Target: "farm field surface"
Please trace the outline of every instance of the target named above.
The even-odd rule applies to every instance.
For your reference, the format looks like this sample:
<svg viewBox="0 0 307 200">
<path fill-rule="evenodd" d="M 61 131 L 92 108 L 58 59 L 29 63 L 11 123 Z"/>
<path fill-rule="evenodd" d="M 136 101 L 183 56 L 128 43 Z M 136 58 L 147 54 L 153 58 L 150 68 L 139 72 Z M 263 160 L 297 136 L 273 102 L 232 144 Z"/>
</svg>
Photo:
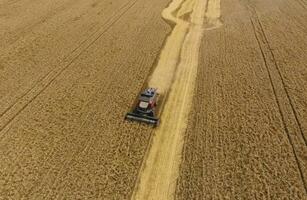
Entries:
<svg viewBox="0 0 307 200">
<path fill-rule="evenodd" d="M 11 199 L 76 199 L 80 198 L 123 199 L 131 194 L 137 174 L 151 135 L 152 129 L 144 125 L 124 123 L 124 116 L 140 89 L 163 44 L 164 38 L 171 29 L 161 18 L 161 11 L 168 3 L 164 1 L 47 1 L 43 3 L 39 1 L 1 1 L 1 28 L 1 46 L 1 81 L 0 156 L 0 197 Z"/>
<path fill-rule="evenodd" d="M 307 2 L 303 0 L 154 0 L 85 0 L 0 0 L 0 199 L 307 199 Z M 138 94 L 145 86 L 157 87 L 165 98 L 159 127 L 153 128 L 145 124 L 124 121 L 124 116 L 130 109 Z"/>
<path fill-rule="evenodd" d="M 306 199 L 307 163 L 306 137 L 307 133 L 307 97 L 306 80 L 307 65 L 305 61 L 307 49 L 307 38 L 306 7 L 304 1 L 239 1 L 221 1 L 223 27 L 204 33 L 197 76 L 197 83 L 194 94 L 194 101 L 185 138 L 185 143 L 183 148 L 181 169 L 176 192 L 177 199 Z"/>
</svg>

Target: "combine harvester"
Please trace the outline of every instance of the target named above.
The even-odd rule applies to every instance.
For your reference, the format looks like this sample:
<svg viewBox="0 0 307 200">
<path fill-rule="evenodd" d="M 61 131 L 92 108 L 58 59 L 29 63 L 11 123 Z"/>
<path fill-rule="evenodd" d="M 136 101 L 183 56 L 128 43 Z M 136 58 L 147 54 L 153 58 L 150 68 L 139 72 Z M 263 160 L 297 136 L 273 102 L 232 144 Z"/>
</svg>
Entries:
<svg viewBox="0 0 307 200">
<path fill-rule="evenodd" d="M 157 108 L 158 102 L 161 99 L 159 94 L 157 93 L 157 89 L 155 88 L 147 88 L 140 94 L 136 102 L 132 111 L 127 113 L 124 119 L 136 121 L 143 122 L 154 125 L 155 127 L 158 126 L 159 122 L 159 112 Z M 162 107 L 162 103 L 161 106 L 159 107 Z"/>
</svg>

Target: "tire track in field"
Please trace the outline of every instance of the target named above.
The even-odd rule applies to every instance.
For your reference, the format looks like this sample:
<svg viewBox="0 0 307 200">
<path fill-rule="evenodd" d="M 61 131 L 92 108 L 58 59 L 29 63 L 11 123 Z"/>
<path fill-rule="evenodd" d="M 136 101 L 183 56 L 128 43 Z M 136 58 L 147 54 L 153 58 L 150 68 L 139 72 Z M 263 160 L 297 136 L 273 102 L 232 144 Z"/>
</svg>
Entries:
<svg viewBox="0 0 307 200">
<path fill-rule="evenodd" d="M 286 86 L 285 82 L 270 46 L 269 42 L 257 13 L 254 9 L 249 6 L 247 7 L 251 14 L 250 19 L 259 48 L 263 58 L 264 64 L 266 68 L 272 88 L 282 121 L 283 127 L 287 136 L 293 154 L 298 168 L 298 172 L 301 178 L 302 183 L 306 193 L 307 191 L 307 187 L 305 179 L 305 173 L 307 168 L 305 165 L 303 157 L 306 155 L 306 147 L 307 145 L 305 136 L 304 136 L 300 121 L 299 120 L 297 114 Z M 299 161 L 302 160 L 302 162 Z"/>
<path fill-rule="evenodd" d="M 12 41 L 7 43 L 5 46 L 10 46 L 17 42 L 18 41 L 24 36 L 26 35 L 26 33 L 38 26 L 45 23 L 47 20 L 53 17 L 59 13 L 72 6 L 76 3 L 78 2 L 74 1 L 69 1 L 67 2 L 66 2 L 62 5 L 53 9 L 52 11 L 49 11 L 37 21 L 32 24 L 29 24 L 23 27 L 18 28 L 13 31 L 15 35 L 12 37 L 17 38 Z M 2 52 L 1 54 L 3 54 Z"/>
<path fill-rule="evenodd" d="M 161 118 L 162 122 L 155 132 L 151 146 L 145 158 L 136 186 L 132 195 L 132 199 L 173 199 L 174 195 L 181 157 L 184 135 L 187 125 L 188 115 L 191 105 L 196 77 L 200 44 L 204 31 L 219 27 L 221 24 L 219 20 L 220 14 L 220 0 L 208 0 L 204 2 L 200 0 L 175 0 L 163 11 L 162 15 L 166 21 L 173 22 L 175 26 L 164 47 L 161 52 L 158 64 L 151 77 L 148 83 L 149 87 L 157 87 L 160 93 L 169 96 L 163 110 Z"/>
<path fill-rule="evenodd" d="M 70 52 L 65 53 L 65 56 L 63 56 L 63 59 L 59 60 L 58 64 L 52 68 L 48 67 L 47 66 L 48 70 L 40 76 L 31 84 L 30 88 L 26 89 L 23 91 L 18 92 L 18 94 L 14 100 L 8 101 L 7 105 L 2 108 L 4 109 L 0 109 L 0 117 L 11 108 L 14 104 L 20 100 L 34 87 L 39 83 L 50 73 L 51 73 L 58 68 L 65 62 L 69 61 L 69 59 L 72 59 L 73 55 L 74 54 L 76 50 L 78 50 L 82 49 L 82 45 L 86 46 L 86 42 L 94 38 L 96 33 L 100 31 L 107 23 L 107 22 L 111 19 L 106 16 L 111 16 L 112 19 L 117 14 L 110 14 L 105 16 L 107 18 L 100 23 L 95 25 L 90 26 L 85 32 L 89 34 L 86 35 L 88 36 L 83 39 L 77 42 L 76 46 L 72 48 L 73 50 L 70 49 Z M 128 5 L 126 0 L 125 2 L 123 2 L 119 5 L 119 9 L 115 8 L 116 9 L 118 13 L 119 12 Z M 88 20 L 92 20 L 93 18 L 97 18 L 97 15 L 94 15 L 90 14 Z M 8 63 L 6 63 L 7 66 L 12 69 L 17 68 Z M 69 19 L 65 21 L 65 23 L 69 23 L 71 19 Z M 100 13 L 105 8 L 100 8 L 99 11 Z M 85 9 L 86 13 L 88 13 L 90 9 Z M 4 59 L 9 58 L 8 54 Z M 56 30 L 62 26 L 61 24 L 61 26 L 56 28 Z M 13 81 L 15 81 L 11 79 L 7 80 Z M 7 97 L 4 97 L 4 101 L 6 101 L 5 98 Z M 17 48 L 15 44 L 14 46 Z M 82 10 L 80 11 L 83 12 Z M 37 38 L 39 37 L 34 37 Z M 14 47 L 10 48 L 11 49 Z M 17 78 L 19 77 L 14 77 Z"/>
<path fill-rule="evenodd" d="M 85 41 L 81 42 L 80 46 L 73 50 L 70 56 L 67 57 L 59 67 L 51 71 L 43 77 L 30 89 L 22 96 L 12 105 L 5 110 L 0 116 L 0 141 L 7 130 L 7 127 L 14 118 L 22 111 L 38 96 L 61 74 L 75 61 L 91 46 L 107 31 L 118 21 L 119 21 L 126 12 L 135 5 L 138 0 L 133 0 L 135 1 L 130 1 L 123 6 L 117 13 L 106 21 L 102 27 L 95 32 Z"/>
<path fill-rule="evenodd" d="M 0 3 L 1 6 L 5 6 L 14 4 L 19 2 L 22 0 L 7 0 L 9 1 Z"/>
<path fill-rule="evenodd" d="M 78 54 L 77 56 L 79 56 L 87 49 L 96 41 L 100 38 L 98 37 L 93 37 L 91 36 L 95 36 L 101 32 L 98 32 L 102 29 L 100 29 L 98 30 L 90 36 L 87 40 L 91 42 L 89 46 L 87 41 L 84 41 L 84 42 L 86 46 L 87 44 L 86 49 L 82 48 L 82 44 L 80 45 L 79 45 L 81 53 L 80 51 L 79 53 L 77 52 L 78 48 L 74 49 L 73 52 L 76 51 Z M 16 157 L 13 162 L 14 164 L 14 166 L 23 154 L 27 147 L 25 145 L 21 151 L 20 156 Z M 9 126 L 2 129 L 3 133 L 0 136 L 0 140 L 2 140 L 7 132 L 10 130 Z M 124 5 L 121 9 L 127 8 L 128 5 L 128 9 L 132 7 L 136 2 L 138 0 L 134 1 L 133 5 L 131 7 L 131 2 Z M 35 98 L 41 93 L 44 91 L 42 90 L 39 94 L 35 96 Z M 0 126 L 2 121 L 2 116 L 0 119 Z M 61 72 L 54 78 L 54 79 L 61 74 Z M 92 38 L 97 38 L 93 41 L 92 42 Z M 19 114 L 23 109 L 25 109 L 24 108 L 17 113 Z M 80 130 L 83 125 L 81 123 L 80 128 Z M 74 62 L 72 61 L 69 63 L 71 64 Z M 107 31 L 106 29 L 103 33 Z M 13 168 L 13 173 L 15 170 L 15 168 L 14 170 Z M 45 90 L 47 87 L 43 89 Z M 128 10 L 124 11 L 127 12 Z M 64 69 L 65 70 L 68 66 Z M 25 106 L 26 107 L 29 103 Z M 114 24 L 113 22 L 112 26 Z M 78 57 L 74 58 L 77 59 L 77 58 Z M 31 100 L 30 104 L 32 102 Z M 17 116 L 16 114 L 15 118 Z M 12 118 L 11 122 L 13 120 Z M 51 71 L 50 73 L 52 73 Z M 29 92 L 31 92 L 30 90 Z M 111 21 L 111 18 L 110 19 Z M 48 77 L 48 74 L 47 75 Z M 16 169 L 17 170 L 17 167 Z"/>
<path fill-rule="evenodd" d="M 297 3 L 301 5 L 304 9 L 307 9 L 307 3 L 303 0 L 296 0 Z"/>
<path fill-rule="evenodd" d="M 80 137 L 80 141 L 82 148 L 76 150 L 71 152 L 71 153 L 68 160 L 67 158 L 63 163 L 60 163 L 61 168 L 59 168 L 57 176 L 51 181 L 50 186 L 52 188 L 58 188 L 57 184 L 59 180 L 65 173 L 65 172 L 69 171 L 69 167 L 68 166 L 81 154 L 93 144 L 93 135 L 83 135 L 83 137 Z M 91 105 L 96 104 L 95 108 L 98 108 L 99 106 L 103 107 L 107 107 L 108 103 L 106 99 L 104 99 L 99 105 L 94 101 L 98 101 L 93 97 L 100 93 L 104 90 L 111 90 L 112 84 L 115 81 L 110 81 L 107 85 L 91 95 L 86 103 L 81 110 L 85 111 L 80 113 L 85 113 L 88 105 Z M 83 122 L 80 124 L 75 132 L 77 133 L 81 133 L 85 128 L 88 124 L 89 122 L 93 122 L 99 113 L 100 114 L 104 114 L 108 112 L 110 110 L 104 110 L 100 113 L 96 111 L 98 109 L 94 109 L 89 112 L 86 115 Z M 34 192 L 32 191 L 39 191 L 43 189 L 44 184 L 46 184 L 48 177 L 49 176 L 44 176 L 40 181 L 34 188 L 33 186 L 24 197 L 27 198 Z M 43 164 L 48 163 L 49 159 L 53 158 L 55 153 L 54 151 L 51 151 L 49 155 L 45 158 L 48 158 L 43 162 L 45 163 Z M 53 191 L 50 189 L 44 196 L 45 199 L 51 198 L 49 194 Z M 120 69 L 113 71 L 111 75 L 113 75 L 117 73 Z M 50 173 L 53 169 L 54 168 L 50 168 L 47 172 L 46 174 L 50 174 Z"/>
<path fill-rule="evenodd" d="M 253 26 L 254 32 L 256 35 L 258 32 L 258 38 L 255 36 L 259 44 L 261 45 L 261 43 L 260 41 L 263 43 L 262 48 L 266 48 L 267 51 L 269 55 L 270 56 L 275 68 L 278 73 L 278 76 L 281 82 L 282 86 L 287 98 L 296 122 L 298 127 L 300 131 L 299 131 L 301 135 L 306 146 L 307 146 L 307 141 L 303 133 L 303 130 L 295 108 L 294 107 L 293 102 L 290 96 L 289 92 L 285 83 L 285 81 L 280 69 L 275 58 L 275 57 L 274 53 L 273 53 L 266 35 L 262 24 L 260 20 L 259 19 L 258 15 L 255 10 L 250 9 L 253 14 L 254 20 L 253 22 L 253 18 L 251 18 L 251 22 Z M 260 39 L 260 38 L 264 38 L 261 40 Z"/>
</svg>

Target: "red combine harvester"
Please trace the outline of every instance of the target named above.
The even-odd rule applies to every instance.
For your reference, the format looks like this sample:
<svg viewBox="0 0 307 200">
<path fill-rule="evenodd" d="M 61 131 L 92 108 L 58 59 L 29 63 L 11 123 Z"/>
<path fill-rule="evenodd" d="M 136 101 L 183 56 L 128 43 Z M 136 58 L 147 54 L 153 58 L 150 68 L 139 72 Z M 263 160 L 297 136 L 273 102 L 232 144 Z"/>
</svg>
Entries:
<svg viewBox="0 0 307 200">
<path fill-rule="evenodd" d="M 159 119 L 155 116 L 157 116 L 156 108 L 159 94 L 157 93 L 157 89 L 155 88 L 147 88 L 139 95 L 137 103 L 132 111 L 126 114 L 125 119 L 143 122 L 157 126 L 159 123 Z"/>
</svg>

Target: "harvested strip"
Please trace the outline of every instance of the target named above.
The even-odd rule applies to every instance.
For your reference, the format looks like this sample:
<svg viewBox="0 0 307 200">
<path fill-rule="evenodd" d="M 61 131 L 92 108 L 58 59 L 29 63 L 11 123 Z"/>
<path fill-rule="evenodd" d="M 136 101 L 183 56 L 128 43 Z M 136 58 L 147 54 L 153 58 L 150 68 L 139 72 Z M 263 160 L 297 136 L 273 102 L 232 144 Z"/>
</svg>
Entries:
<svg viewBox="0 0 307 200">
<path fill-rule="evenodd" d="M 211 22 L 219 22 L 215 18 L 219 14 L 216 11 L 216 2 L 208 4 L 208 12 L 205 12 L 206 5 L 201 1 L 195 1 L 193 10 L 191 14 L 191 22 L 183 22 L 180 20 L 175 20 L 179 25 L 175 26 L 174 30 L 179 31 L 175 28 L 183 24 L 188 26 L 188 32 L 185 36 L 184 40 L 179 49 L 168 49 L 168 44 L 162 52 L 161 58 L 166 59 L 165 63 L 170 60 L 172 64 L 179 62 L 177 69 L 168 69 L 168 66 L 158 65 L 150 82 L 163 87 L 164 90 L 170 86 L 166 84 L 173 80 L 172 79 L 160 80 L 167 77 L 163 73 L 164 71 L 173 72 L 176 70 L 174 79 L 169 93 L 169 97 L 164 108 L 161 119 L 163 120 L 160 126 L 156 131 L 152 146 L 150 150 L 141 175 L 139 183 L 133 196 L 133 199 L 173 199 L 176 186 L 176 180 L 178 176 L 184 134 L 187 126 L 187 118 L 191 105 L 198 64 L 198 57 L 201 40 L 204 30 L 203 26 L 205 13 Z M 173 56 L 168 57 L 173 51 L 181 51 L 179 60 L 174 60 Z M 168 40 L 169 44 L 173 39 L 183 35 L 183 33 L 173 32 Z M 179 16 L 183 15 L 182 9 L 185 8 L 188 14 L 190 11 L 189 6 L 185 6 L 178 10 Z M 190 5 L 192 4 L 184 3 L 180 5 Z M 166 75 L 171 78 L 171 73 Z M 159 63 L 165 62 L 161 59 Z M 177 5 L 180 2 L 176 1 Z M 153 82 L 158 80 L 158 82 Z"/>
</svg>

